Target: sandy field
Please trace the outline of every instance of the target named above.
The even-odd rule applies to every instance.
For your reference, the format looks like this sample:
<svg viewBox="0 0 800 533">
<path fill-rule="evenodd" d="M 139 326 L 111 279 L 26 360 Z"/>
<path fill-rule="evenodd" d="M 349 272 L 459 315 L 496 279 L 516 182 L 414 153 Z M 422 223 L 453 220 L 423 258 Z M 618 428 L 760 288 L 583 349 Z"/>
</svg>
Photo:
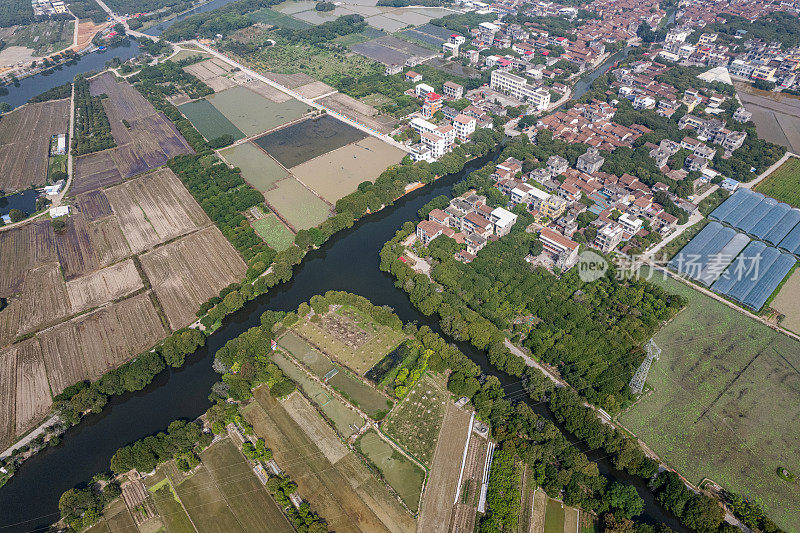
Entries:
<svg viewBox="0 0 800 533">
<path fill-rule="evenodd" d="M 362 140 L 330 152 L 292 168 L 291 173 L 299 180 L 324 199 L 332 203 L 356 190 L 359 184 L 365 181 L 373 181 L 389 166 L 400 162 L 406 153 L 401 150 L 370 136 Z"/>
</svg>

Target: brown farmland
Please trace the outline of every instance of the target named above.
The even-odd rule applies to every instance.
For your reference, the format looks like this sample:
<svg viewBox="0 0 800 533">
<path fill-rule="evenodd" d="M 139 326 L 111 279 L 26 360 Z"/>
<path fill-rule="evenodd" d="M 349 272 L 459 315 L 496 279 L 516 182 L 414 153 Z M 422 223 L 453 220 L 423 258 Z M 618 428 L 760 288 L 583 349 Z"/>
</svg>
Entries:
<svg viewBox="0 0 800 533">
<path fill-rule="evenodd" d="M 131 258 L 68 282 L 66 286 L 72 313 L 76 313 L 122 298 L 144 287 L 143 282 Z"/>
<path fill-rule="evenodd" d="M 105 191 L 106 195 L 132 251 L 138 253 L 151 248 L 155 245 L 185 234 L 193 230 L 211 224 L 210 220 L 172 171 L 167 169 L 162 169 L 111 188 Z"/>
<path fill-rule="evenodd" d="M 418 526 L 418 532 L 444 532 L 448 531 L 461 468 L 462 458 L 470 421 L 470 413 L 456 407 L 452 402 L 448 402 L 432 461 L 430 473 L 423 496 Z"/>
<path fill-rule="evenodd" d="M 124 363 L 132 356 L 148 348 L 167 335 L 148 291 L 110 306 L 79 317 L 44 331 L 38 337 L 42 347 L 50 383 L 54 394 L 60 393 L 65 387 L 84 379 L 96 379 L 106 372 Z"/>
<path fill-rule="evenodd" d="M 45 367 L 38 341 L 31 339 L 0 351 L 0 404 L 8 407 L 0 410 L 0 448 L 5 447 L 12 435 L 22 433 L 30 429 L 45 415 L 52 405 L 51 395 L 46 374 Z"/>
<path fill-rule="evenodd" d="M 103 100 L 103 106 L 109 119 L 117 147 L 81 157 L 76 160 L 75 180 L 72 191 L 75 195 L 116 184 L 124 180 L 162 165 L 174 156 L 193 152 L 190 147 L 170 121 L 153 107 L 138 91 L 125 81 L 118 81 L 112 73 L 104 73 L 90 80 L 91 95 L 105 94 L 109 97 Z"/>
<path fill-rule="evenodd" d="M 478 497 L 483 479 L 483 473 L 486 460 L 486 454 L 489 441 L 473 432 L 471 436 L 464 468 L 461 491 L 454 510 L 450 531 L 473 531 L 475 527 L 475 521 L 477 510 Z"/>
<path fill-rule="evenodd" d="M 55 100 L 55 101 L 27 104 L 16 110 L 3 116 L 0 128 L 0 167 L 3 171 L 0 175 L 0 188 L 7 193 L 11 193 L 26 189 L 33 185 L 40 186 L 46 183 L 50 140 L 53 135 L 67 132 L 69 109 L 69 100 Z"/>
<path fill-rule="evenodd" d="M 141 256 L 142 266 L 167 316 L 170 326 L 174 330 L 188 325 L 195 320 L 195 312 L 200 305 L 230 283 L 241 280 L 246 272 L 246 265 L 229 242 L 214 225 L 201 230 L 158 248 Z"/>
</svg>

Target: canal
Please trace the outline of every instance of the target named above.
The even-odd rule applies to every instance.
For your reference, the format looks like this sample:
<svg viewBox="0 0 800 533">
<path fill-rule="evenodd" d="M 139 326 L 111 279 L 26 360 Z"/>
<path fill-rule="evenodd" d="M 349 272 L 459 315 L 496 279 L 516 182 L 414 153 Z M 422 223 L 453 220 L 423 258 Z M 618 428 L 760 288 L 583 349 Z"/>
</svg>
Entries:
<svg viewBox="0 0 800 533">
<path fill-rule="evenodd" d="M 59 518 L 58 499 L 62 493 L 72 487 L 89 481 L 94 474 L 108 469 L 111 456 L 119 447 L 164 429 L 174 419 L 194 419 L 211 406 L 208 397 L 211 386 L 220 378 L 212 369 L 213 354 L 229 340 L 260 323 L 260 315 L 268 309 L 290 311 L 313 296 L 331 290 L 342 290 L 362 295 L 378 305 L 390 305 L 404 322 L 415 322 L 441 332 L 437 323 L 417 312 L 411 305 L 405 293 L 395 287 L 393 278 L 379 270 L 379 251 L 405 221 L 417 219 L 417 209 L 436 196 L 450 193 L 452 185 L 492 158 L 488 156 L 472 163 L 461 172 L 445 177 L 400 199 L 392 206 L 362 219 L 351 228 L 337 234 L 319 249 L 309 252 L 289 282 L 276 287 L 224 321 L 223 326 L 208 339 L 206 346 L 187 359 L 182 368 L 164 370 L 145 390 L 113 398 L 101 413 L 87 416 L 79 425 L 68 430 L 59 446 L 41 451 L 23 465 L 20 470 L 0 491 L 0 533 L 42 531 Z M 633 485 L 645 502 L 643 518 L 652 523 L 665 523 L 678 532 L 686 531 L 674 516 L 660 508 L 644 481 L 617 470 L 602 453 L 588 451 L 581 442 L 574 442 L 575 446 L 597 462 L 600 472 L 609 479 Z M 485 354 L 464 343 L 456 344 L 487 373 L 498 377 L 510 396 L 525 397 L 517 379 L 499 372 L 488 364 Z M 596 78 L 627 54 L 626 49 L 611 57 L 590 75 L 593 79 L 575 90 L 575 98 L 581 96 Z M 535 412 L 552 419 L 545 404 L 530 403 Z M 27 99 L 47 88 L 28 89 Z"/>
</svg>

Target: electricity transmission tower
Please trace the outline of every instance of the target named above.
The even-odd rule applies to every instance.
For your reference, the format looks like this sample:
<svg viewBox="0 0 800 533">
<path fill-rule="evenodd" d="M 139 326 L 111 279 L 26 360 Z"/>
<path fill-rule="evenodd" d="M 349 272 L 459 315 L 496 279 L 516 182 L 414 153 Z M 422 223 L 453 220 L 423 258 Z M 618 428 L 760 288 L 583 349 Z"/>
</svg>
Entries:
<svg viewBox="0 0 800 533">
<path fill-rule="evenodd" d="M 629 385 L 634 394 L 641 394 L 650 368 L 653 360 L 658 360 L 662 350 L 656 345 L 652 337 L 645 346 L 647 353 L 645 360 L 641 364 L 632 378 Z"/>
</svg>

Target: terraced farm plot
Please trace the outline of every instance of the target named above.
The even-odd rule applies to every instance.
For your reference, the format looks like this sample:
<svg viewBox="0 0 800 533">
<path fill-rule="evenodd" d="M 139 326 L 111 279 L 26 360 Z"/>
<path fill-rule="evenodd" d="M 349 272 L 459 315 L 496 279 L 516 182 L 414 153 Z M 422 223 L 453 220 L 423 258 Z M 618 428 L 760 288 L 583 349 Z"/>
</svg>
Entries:
<svg viewBox="0 0 800 533">
<path fill-rule="evenodd" d="M 663 280 L 660 274 L 652 277 L 654 282 L 688 299 L 688 306 L 654 336 L 655 341 L 662 350 L 660 358 L 649 371 L 648 382 L 654 390 L 631 409 L 620 416 L 619 420 L 690 481 L 698 483 L 704 478 L 711 478 L 727 490 L 745 495 L 760 504 L 779 526 L 788 530 L 800 528 L 800 485 L 782 482 L 775 472 L 779 467 L 800 472 L 800 457 L 791 451 L 800 448 L 800 438 L 796 430 L 796 422 L 800 416 L 799 343 L 672 279 Z"/>
<path fill-rule="evenodd" d="M 0 189 L 8 194 L 27 189 L 34 185 L 39 186 L 46 184 L 50 143 L 51 136 L 67 132 L 69 117 L 69 100 L 57 100 L 48 102 L 29 104 L 3 115 L 0 130 L 0 167 L 3 171 L 0 175 Z"/>
<path fill-rule="evenodd" d="M 370 429 L 357 439 L 357 445 L 362 454 L 376 467 L 387 482 L 399 495 L 412 512 L 417 512 L 425 474 L 423 470 L 396 450 L 379 436 L 374 430 Z"/>
<path fill-rule="evenodd" d="M 172 329 L 176 330 L 188 325 L 196 319 L 195 312 L 201 304 L 231 283 L 239 281 L 244 277 L 247 266 L 230 243 L 215 226 L 210 226 L 144 254 L 140 258 L 142 266 L 163 308 Z"/>
<path fill-rule="evenodd" d="M 466 444 L 467 435 L 470 430 L 470 413 L 456 407 L 453 403 L 448 401 L 440 430 L 437 436 L 436 446 L 430 466 L 430 472 L 423 496 L 419 519 L 419 530 L 434 533 L 443 533 L 449 530 L 455 497 L 460 474 L 464 448 Z M 382 429 L 388 428 L 385 423 Z M 393 411 L 390 416 L 395 416 Z"/>
<path fill-rule="evenodd" d="M 787 160 L 778 168 L 756 186 L 754 190 L 765 195 L 786 203 L 794 207 L 800 207 L 800 159 L 792 157 Z"/>
<path fill-rule="evenodd" d="M 252 141 L 259 146 L 287 168 L 291 168 L 328 152 L 365 138 L 367 135 L 360 130 L 330 116 L 326 115 L 322 117 L 304 120 L 275 132 L 269 133 Z"/>
<path fill-rule="evenodd" d="M 270 214 L 262 218 L 252 221 L 251 225 L 258 235 L 271 247 L 279 252 L 292 246 L 294 242 L 294 235 L 274 214 Z"/>
<path fill-rule="evenodd" d="M 399 345 L 404 337 L 403 332 L 383 326 L 366 319 L 359 313 L 351 308 L 340 308 L 323 315 L 320 323 L 310 320 L 300 321 L 294 329 L 333 359 L 348 367 L 360 375 L 364 374 L 386 355 Z"/>
<path fill-rule="evenodd" d="M 287 178 L 277 182 L 273 188 L 265 193 L 265 197 L 271 209 L 277 213 L 290 227 L 295 232 L 301 229 L 309 229 L 323 223 L 329 216 L 332 208 L 294 178 Z"/>
<path fill-rule="evenodd" d="M 240 130 L 214 106 L 205 99 L 201 99 L 178 106 L 178 108 L 199 132 L 209 141 L 226 134 L 232 135 L 234 140 L 238 140 L 244 138 L 244 133 Z"/>
<path fill-rule="evenodd" d="M 252 143 L 244 143 L 218 151 L 220 155 L 233 167 L 237 167 L 241 170 L 243 178 L 258 191 L 263 193 L 267 191 L 278 181 L 285 178 L 289 175 L 284 168 L 261 149 Z"/>
<path fill-rule="evenodd" d="M 356 190 L 359 184 L 366 181 L 373 182 L 388 166 L 396 164 L 405 156 L 405 152 L 378 139 L 370 136 L 360 141 L 327 153 L 291 169 L 292 174 L 299 180 L 328 202 L 333 203 Z"/>
<path fill-rule="evenodd" d="M 271 397 L 266 387 L 260 387 L 254 391 L 255 400 L 243 409 L 244 417 L 253 425 L 256 435 L 265 439 L 267 446 L 273 450 L 275 460 L 298 485 L 298 493 L 305 499 L 314 503 L 314 509 L 327 520 L 330 530 L 371 533 L 389 531 L 399 533 L 404 533 L 415 530 L 415 522 L 383 484 L 350 452 L 334 464 L 329 461 L 305 431 L 287 413 L 282 404 Z M 334 430 L 327 428 L 332 435 Z"/>
<path fill-rule="evenodd" d="M 308 110 L 308 106 L 297 100 L 291 100 L 278 104 L 244 87 L 234 87 L 225 91 L 209 96 L 208 101 L 224 115 L 240 130 L 248 137 L 267 131 L 302 117 Z"/>
<path fill-rule="evenodd" d="M 124 234 L 129 243 L 131 250 L 137 253 L 211 223 L 209 218 L 170 169 L 161 169 L 154 172 L 111 188 L 105 191 L 112 208 L 120 223 Z"/>
<path fill-rule="evenodd" d="M 431 464 L 437 444 L 442 423 L 449 400 L 449 393 L 442 388 L 431 376 L 427 375 L 420 379 L 417 383 L 400 403 L 393 408 L 382 427 L 383 432 L 389 436 L 408 452 L 427 466 Z"/>
</svg>

